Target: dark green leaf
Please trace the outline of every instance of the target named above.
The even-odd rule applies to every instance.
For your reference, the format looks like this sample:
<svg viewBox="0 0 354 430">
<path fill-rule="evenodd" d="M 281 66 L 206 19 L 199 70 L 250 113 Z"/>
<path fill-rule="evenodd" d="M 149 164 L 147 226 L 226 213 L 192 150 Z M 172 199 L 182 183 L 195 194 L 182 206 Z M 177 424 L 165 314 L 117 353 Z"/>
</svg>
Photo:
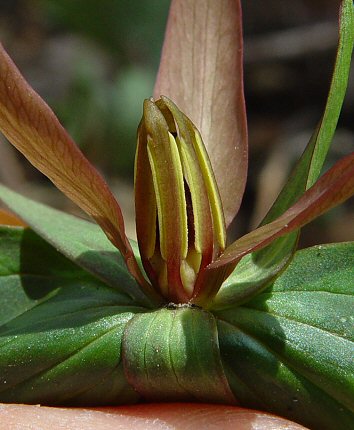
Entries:
<svg viewBox="0 0 354 430">
<path fill-rule="evenodd" d="M 128 403 L 136 401 L 139 396 L 129 387 L 124 375 L 121 358 L 121 343 L 124 326 L 135 313 L 145 310 L 132 305 L 131 298 L 107 286 L 68 260 L 42 239 L 28 229 L 3 226 L 0 230 L 0 292 L 1 302 L 0 325 L 0 401 L 7 402 L 41 403 L 48 404 L 107 404 Z"/>
<path fill-rule="evenodd" d="M 124 336 L 123 347 L 124 361 L 127 378 L 136 391 L 150 401 L 176 401 L 180 400 L 209 402 L 236 403 L 231 392 L 221 364 L 217 337 L 216 322 L 212 314 L 195 307 L 186 305 L 162 309 L 155 312 L 137 315 L 128 323 Z"/>
<path fill-rule="evenodd" d="M 26 198 L 0 185 L 0 199 L 31 227 L 37 233 L 69 259 L 89 272 L 110 286 L 129 295 L 142 305 L 151 306 L 150 302 L 134 279 L 127 270 L 123 259 L 115 247 L 111 244 L 98 226 L 89 222 L 67 214 Z"/>
<path fill-rule="evenodd" d="M 137 396 L 127 383 L 123 371 L 120 352 L 122 334 L 125 325 L 137 309 L 117 305 L 110 295 L 112 290 L 107 292 L 77 283 L 74 285 L 65 287 L 53 297 L 0 328 L 0 400 L 4 402 L 13 402 L 55 404 L 110 404 L 129 403 L 137 400 Z"/>
<path fill-rule="evenodd" d="M 71 262 L 28 228 L 0 226 L 0 293 L 1 303 L 0 324 L 3 324 L 56 294 L 58 289 L 75 281 L 84 282 L 91 285 L 103 286 L 103 283 Z M 115 297 L 119 299 L 120 303 L 133 304 L 132 298 L 115 290 Z"/>
<path fill-rule="evenodd" d="M 262 408 L 289 418 L 315 429 L 347 429 L 353 427 L 354 419 L 353 399 L 354 395 L 354 342 L 353 324 L 354 294 L 354 244 L 341 244 L 314 247 L 297 253 L 286 272 L 277 279 L 272 287 L 242 306 L 217 313 L 219 320 L 218 324 L 220 348 L 225 371 L 235 395 L 244 405 Z"/>
</svg>

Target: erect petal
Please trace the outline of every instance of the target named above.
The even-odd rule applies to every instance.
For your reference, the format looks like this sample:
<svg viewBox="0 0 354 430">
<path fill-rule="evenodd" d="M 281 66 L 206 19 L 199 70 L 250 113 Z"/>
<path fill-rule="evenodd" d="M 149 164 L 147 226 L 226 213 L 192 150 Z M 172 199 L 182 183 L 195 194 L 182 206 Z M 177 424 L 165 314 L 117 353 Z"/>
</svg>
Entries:
<svg viewBox="0 0 354 430">
<path fill-rule="evenodd" d="M 218 184 L 224 209 L 226 223 L 228 226 L 236 214 L 240 205 L 246 181 L 247 167 L 247 128 L 243 90 L 241 9 L 239 0 L 173 0 L 171 6 L 161 61 L 154 93 L 155 98 L 165 95 L 174 101 L 185 114 L 189 117 L 199 130 L 205 143 Z"/>
<path fill-rule="evenodd" d="M 158 266 L 159 280 L 158 284 L 165 297 L 173 297 L 174 301 L 188 298 L 182 287 L 180 272 L 181 260 L 186 258 L 188 247 L 187 216 L 183 180 L 183 172 L 176 142 L 170 134 L 167 122 L 155 103 L 149 100 L 144 101 L 144 120 L 141 124 L 138 133 L 138 147 L 136 161 L 135 183 L 136 193 L 136 215 L 138 240 L 144 265 L 147 269 L 146 260 L 154 259 L 155 247 L 159 248 Z M 156 237 L 156 220 L 158 220 L 159 241 Z M 145 210 L 149 220 L 144 220 Z M 151 275 L 152 271 L 148 268 L 147 273 Z M 147 172 L 148 164 L 150 165 L 150 172 Z M 139 171 L 140 167 L 145 171 Z"/>
<path fill-rule="evenodd" d="M 206 268 L 204 277 L 209 282 L 220 286 L 220 277 L 225 279 L 231 272 L 239 260 L 245 255 L 255 250 L 263 248 L 277 238 L 300 228 L 325 212 L 344 201 L 354 194 L 354 152 L 339 161 L 325 174 L 292 206 L 282 215 L 272 222 L 262 226 L 242 237 L 226 248 L 225 252 L 217 259 Z"/>
<path fill-rule="evenodd" d="M 129 242 L 125 234 L 123 217 L 118 204 L 103 178 L 85 157 L 69 136 L 49 107 L 27 83 L 0 44 L 0 129 L 8 139 L 33 165 L 50 179 L 58 188 L 87 213 L 95 219 L 115 246 L 119 249 L 126 261 L 129 270 L 139 283 L 149 288 L 139 269 Z"/>
<path fill-rule="evenodd" d="M 220 197 L 208 157 L 199 133 L 192 123 L 171 100 L 164 96 L 157 101 L 149 100 L 144 101 L 143 117 L 138 129 L 138 142 L 135 169 L 135 200 L 137 235 L 142 262 L 146 272 L 153 285 L 162 292 L 163 296 L 174 302 L 187 302 L 194 292 L 194 288 L 198 283 L 199 275 L 209 263 L 225 249 L 226 233 Z"/>
</svg>

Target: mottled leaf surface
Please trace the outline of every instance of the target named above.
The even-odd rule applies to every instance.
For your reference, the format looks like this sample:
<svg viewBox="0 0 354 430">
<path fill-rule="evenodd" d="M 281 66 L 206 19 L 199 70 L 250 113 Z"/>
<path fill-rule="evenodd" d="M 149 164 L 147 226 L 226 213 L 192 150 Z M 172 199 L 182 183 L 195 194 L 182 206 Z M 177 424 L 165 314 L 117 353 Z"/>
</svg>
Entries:
<svg viewBox="0 0 354 430">
<path fill-rule="evenodd" d="M 225 370 L 234 393 L 243 405 L 265 409 L 287 417 L 315 429 L 345 429 L 353 427 L 354 365 L 353 361 L 354 345 L 353 321 L 354 295 L 354 243 L 320 246 L 298 252 L 286 272 L 278 278 L 271 287 L 240 307 L 217 312 L 220 348 Z"/>
<path fill-rule="evenodd" d="M 67 214 L 26 198 L 0 185 L 0 199 L 28 224 L 31 228 L 68 258 L 94 275 L 108 285 L 123 292 L 136 299 L 137 303 L 151 306 L 151 301 L 147 298 L 126 268 L 124 261 L 121 255 L 105 236 L 97 225 Z"/>
<path fill-rule="evenodd" d="M 137 396 L 130 388 L 124 376 L 121 359 L 121 342 L 124 326 L 135 313 L 143 310 L 132 303 L 129 297 L 108 287 L 61 255 L 32 231 L 18 227 L 0 227 L 0 292 L 1 302 L 0 325 L 0 401 L 11 402 L 58 404 L 93 404 L 128 403 L 137 400 Z"/>
</svg>

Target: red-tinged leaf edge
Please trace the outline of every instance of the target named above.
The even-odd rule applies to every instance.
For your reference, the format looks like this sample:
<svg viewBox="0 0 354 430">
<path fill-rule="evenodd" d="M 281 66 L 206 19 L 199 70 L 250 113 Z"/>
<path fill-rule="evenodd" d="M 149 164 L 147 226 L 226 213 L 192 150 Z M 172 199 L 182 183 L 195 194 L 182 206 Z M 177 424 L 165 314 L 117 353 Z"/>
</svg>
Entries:
<svg viewBox="0 0 354 430">
<path fill-rule="evenodd" d="M 139 268 L 128 240 L 125 234 L 124 221 L 120 207 L 101 175 L 88 161 L 59 122 L 55 115 L 49 107 L 29 85 L 25 80 L 2 46 L 0 46 L 0 129 L 12 144 L 39 170 L 44 174 L 66 195 L 94 219 L 101 227 L 109 239 L 122 253 L 129 271 L 149 295 L 156 296 L 151 286 L 145 279 Z"/>
</svg>

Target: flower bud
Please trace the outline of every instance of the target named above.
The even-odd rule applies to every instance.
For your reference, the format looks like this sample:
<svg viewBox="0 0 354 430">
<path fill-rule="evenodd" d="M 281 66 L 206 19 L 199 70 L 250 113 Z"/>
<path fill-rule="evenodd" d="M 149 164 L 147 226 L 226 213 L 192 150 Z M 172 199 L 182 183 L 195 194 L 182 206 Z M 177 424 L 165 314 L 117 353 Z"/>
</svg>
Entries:
<svg viewBox="0 0 354 430">
<path fill-rule="evenodd" d="M 157 101 L 145 100 L 142 119 L 138 129 L 138 140 L 135 165 L 135 199 L 137 236 L 143 265 L 152 284 L 168 300 L 177 303 L 189 302 L 203 270 L 225 247 L 225 223 L 219 194 L 210 162 L 199 132 L 188 118 L 177 107 L 173 102 L 165 97 Z"/>
</svg>

